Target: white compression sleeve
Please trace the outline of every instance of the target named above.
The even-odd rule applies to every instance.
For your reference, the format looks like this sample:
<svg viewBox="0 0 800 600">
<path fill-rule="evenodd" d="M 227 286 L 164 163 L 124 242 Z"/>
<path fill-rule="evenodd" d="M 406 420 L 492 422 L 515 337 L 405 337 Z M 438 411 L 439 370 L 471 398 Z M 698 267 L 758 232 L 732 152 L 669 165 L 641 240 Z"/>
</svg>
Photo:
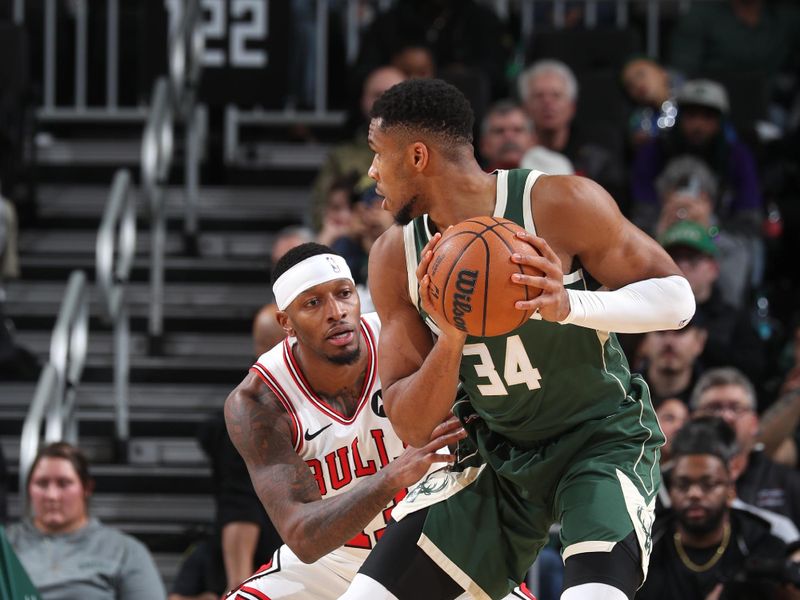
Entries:
<svg viewBox="0 0 800 600">
<path fill-rule="evenodd" d="M 684 326 L 693 316 L 695 309 L 695 300 L 688 282 L 684 277 L 673 275 L 668 277 L 649 279 L 635 282 L 613 291 L 599 291 L 567 290 L 570 302 L 570 315 L 560 323 L 577 325 L 602 331 L 625 333 L 641 333 L 658 330 L 678 329 Z"/>
</svg>

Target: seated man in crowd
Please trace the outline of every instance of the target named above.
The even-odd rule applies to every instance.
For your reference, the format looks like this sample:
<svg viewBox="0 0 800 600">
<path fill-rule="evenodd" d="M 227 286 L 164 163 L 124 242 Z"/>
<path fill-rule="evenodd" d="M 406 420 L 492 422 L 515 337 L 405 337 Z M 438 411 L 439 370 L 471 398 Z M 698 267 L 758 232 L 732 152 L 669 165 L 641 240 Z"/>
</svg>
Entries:
<svg viewBox="0 0 800 600">
<path fill-rule="evenodd" d="M 693 391 L 690 406 L 693 416 L 719 416 L 735 431 L 738 450 L 731 463 L 732 476 L 736 481 L 736 493 L 743 502 L 789 517 L 797 527 L 800 523 L 800 475 L 792 469 L 774 462 L 764 454 L 763 449 L 757 442 L 759 423 L 755 391 L 750 381 L 740 372 L 732 368 L 717 368 L 704 373 L 698 381 Z"/>
<path fill-rule="evenodd" d="M 702 370 L 698 360 L 704 349 L 708 334 L 701 316 L 695 315 L 691 321 L 681 330 L 649 332 L 644 336 L 640 350 L 645 378 L 650 388 L 654 404 L 658 405 L 661 401 L 670 398 L 676 398 L 688 404 L 693 385 Z"/>
<path fill-rule="evenodd" d="M 565 156 L 573 164 L 575 173 L 592 179 L 601 185 L 619 202 L 627 196 L 625 183 L 626 177 L 622 138 L 615 129 L 602 123 L 579 125 L 575 123 L 578 93 L 578 84 L 575 75 L 567 65 L 559 61 L 546 59 L 536 62 L 525 70 L 518 78 L 518 89 L 523 106 L 533 122 L 537 144 Z"/>
<path fill-rule="evenodd" d="M 483 160 L 484 169 L 489 172 L 499 169 L 519 168 L 523 155 L 534 145 L 534 139 L 531 121 L 520 105 L 511 100 L 501 100 L 491 106 L 482 120 L 477 148 Z"/>
<path fill-rule="evenodd" d="M 715 246 L 719 249 L 717 259 L 719 263 L 719 289 L 727 302 L 738 309 L 743 305 L 752 290 L 752 280 L 755 263 L 753 238 L 720 227 L 720 220 L 715 211 L 719 189 L 718 181 L 704 161 L 689 154 L 671 159 L 656 181 L 660 210 L 654 233 L 659 239 L 669 227 L 681 221 L 694 221 L 704 226 L 713 238 Z"/>
<path fill-rule="evenodd" d="M 501 100 L 491 106 L 482 121 L 478 143 L 478 149 L 483 160 L 484 169 L 489 172 L 499 169 L 526 168 L 538 170 L 550 174 L 573 174 L 574 170 L 569 160 L 564 156 L 537 143 L 531 120 L 519 104 L 511 100 Z"/>
<path fill-rule="evenodd" d="M 675 99 L 678 84 L 682 83 L 682 78 L 675 73 L 668 70 L 656 61 L 646 56 L 636 56 L 623 65 L 621 77 L 626 94 L 635 105 L 629 117 L 629 142 L 634 148 L 672 128 L 676 122 L 677 110 Z"/>
<path fill-rule="evenodd" d="M 648 577 L 636 597 L 642 600 L 705 600 L 722 598 L 777 600 L 792 592 L 785 586 L 781 586 L 774 574 L 755 573 L 752 569 L 766 561 L 782 566 L 786 558 L 787 544 L 771 534 L 769 523 L 751 513 L 730 507 L 730 503 L 735 494 L 729 447 L 719 436 L 713 420 L 691 422 L 676 434 L 672 445 L 674 461 L 669 484 L 670 511 L 656 518 L 653 530 L 653 547 Z"/>
<path fill-rule="evenodd" d="M 720 269 L 718 261 L 719 250 L 704 225 L 691 221 L 680 221 L 669 227 L 661 238 L 662 245 L 681 269 L 691 286 L 696 302 L 696 314 L 703 320 L 707 333 L 707 338 L 699 360 L 703 368 L 733 366 L 745 372 L 753 380 L 759 381 L 765 369 L 765 359 L 762 343 L 746 309 L 733 306 L 725 299 L 723 290 L 718 284 Z"/>
<path fill-rule="evenodd" d="M 691 80 L 682 86 L 677 95 L 678 110 L 677 125 L 667 134 L 643 144 L 636 154 L 632 170 L 632 220 L 644 230 L 653 233 L 660 211 L 655 184 L 659 175 L 672 159 L 686 154 L 694 156 L 706 163 L 716 178 L 720 189 L 714 211 L 720 220 L 720 227 L 730 232 L 736 232 L 755 237 L 759 235 L 762 218 L 763 203 L 755 160 L 747 146 L 728 128 L 725 120 L 729 110 L 728 96 L 724 86 L 709 80 Z"/>
</svg>

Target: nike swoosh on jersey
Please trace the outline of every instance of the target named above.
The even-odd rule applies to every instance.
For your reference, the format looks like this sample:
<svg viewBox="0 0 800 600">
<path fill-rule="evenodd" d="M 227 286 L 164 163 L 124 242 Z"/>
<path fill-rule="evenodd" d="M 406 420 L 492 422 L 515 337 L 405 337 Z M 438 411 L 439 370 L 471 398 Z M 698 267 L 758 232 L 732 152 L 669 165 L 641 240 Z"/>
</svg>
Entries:
<svg viewBox="0 0 800 600">
<path fill-rule="evenodd" d="M 323 427 L 317 431 L 312 434 L 307 430 L 305 431 L 304 438 L 307 441 L 311 441 L 326 429 L 332 425 L 332 423 L 329 423 L 329 424 Z"/>
</svg>

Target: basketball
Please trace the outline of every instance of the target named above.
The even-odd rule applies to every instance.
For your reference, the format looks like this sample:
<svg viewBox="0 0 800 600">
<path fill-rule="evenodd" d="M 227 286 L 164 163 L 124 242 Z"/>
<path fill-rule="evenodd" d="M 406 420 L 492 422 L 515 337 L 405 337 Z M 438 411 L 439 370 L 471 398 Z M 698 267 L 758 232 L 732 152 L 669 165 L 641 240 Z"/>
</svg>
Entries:
<svg viewBox="0 0 800 600">
<path fill-rule="evenodd" d="M 518 273 L 537 276 L 543 275 L 539 270 L 512 262 L 511 257 L 514 253 L 529 254 L 537 250 L 516 236 L 517 232 L 523 230 L 518 224 L 503 218 L 482 216 L 468 219 L 447 230 L 435 248 L 427 273 L 430 277 L 430 293 L 437 313 L 445 318 L 447 322 L 472 336 L 489 337 L 505 334 L 520 326 L 531 317 L 533 311 L 522 311 L 514 307 L 517 301 L 532 300 L 542 291 L 511 282 L 511 274 Z"/>
</svg>

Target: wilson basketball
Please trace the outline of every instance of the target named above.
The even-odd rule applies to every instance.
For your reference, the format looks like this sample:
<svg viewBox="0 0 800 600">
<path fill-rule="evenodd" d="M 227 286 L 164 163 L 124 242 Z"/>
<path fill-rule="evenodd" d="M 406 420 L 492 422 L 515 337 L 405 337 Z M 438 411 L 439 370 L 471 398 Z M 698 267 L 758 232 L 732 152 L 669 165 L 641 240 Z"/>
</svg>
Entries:
<svg viewBox="0 0 800 600">
<path fill-rule="evenodd" d="M 473 336 L 488 337 L 505 334 L 520 326 L 532 316 L 532 311 L 522 311 L 514 307 L 517 301 L 530 300 L 538 296 L 541 290 L 511 282 L 511 274 L 518 273 L 541 276 L 541 272 L 528 266 L 512 262 L 511 257 L 514 253 L 530 254 L 537 251 L 532 246 L 516 237 L 516 232 L 523 229 L 515 223 L 503 218 L 482 216 L 468 219 L 447 230 L 437 245 L 427 271 L 431 281 L 430 292 L 437 312 L 451 324 Z"/>
</svg>

